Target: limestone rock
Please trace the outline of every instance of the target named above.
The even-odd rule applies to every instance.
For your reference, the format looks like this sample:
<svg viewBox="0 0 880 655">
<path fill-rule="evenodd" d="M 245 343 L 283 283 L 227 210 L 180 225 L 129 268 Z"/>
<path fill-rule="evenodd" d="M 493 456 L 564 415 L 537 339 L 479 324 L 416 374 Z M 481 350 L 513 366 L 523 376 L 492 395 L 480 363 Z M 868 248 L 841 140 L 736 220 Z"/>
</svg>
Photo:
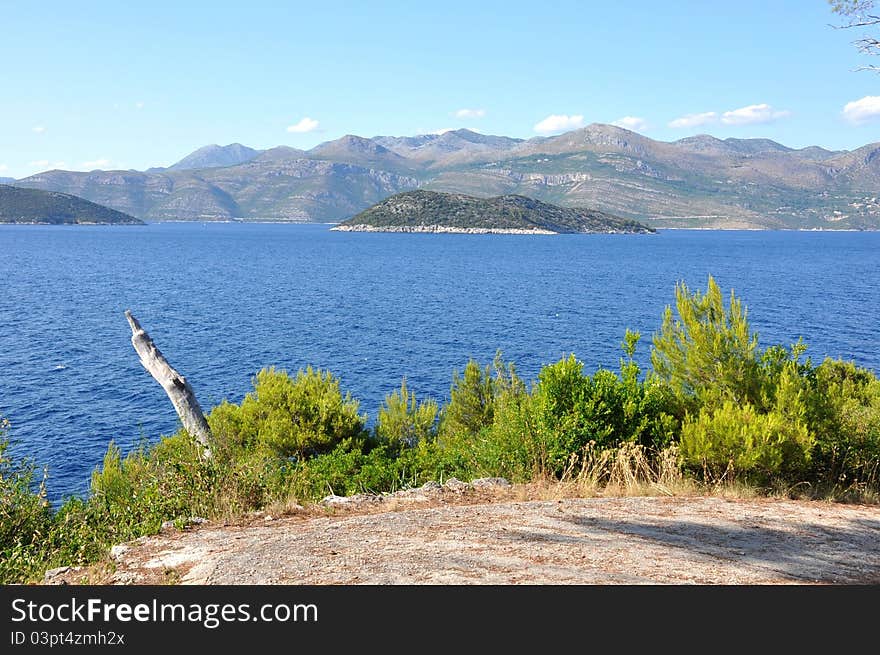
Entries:
<svg viewBox="0 0 880 655">
<path fill-rule="evenodd" d="M 49 584 L 66 584 L 62 581 L 59 582 L 58 578 L 71 570 L 71 566 L 63 566 L 47 570 L 44 575 L 44 583 Z"/>
<path fill-rule="evenodd" d="M 457 493 L 464 493 L 473 489 L 473 487 L 469 484 L 452 477 L 447 480 L 443 485 L 443 490 Z"/>
<path fill-rule="evenodd" d="M 110 549 L 110 558 L 114 560 L 119 560 L 130 550 L 130 546 L 123 544 L 115 545 Z"/>
<path fill-rule="evenodd" d="M 487 478 L 481 478 L 472 480 L 470 484 L 475 488 L 485 488 L 502 487 L 506 488 L 511 486 L 510 482 L 504 478 L 498 477 L 491 477 Z"/>
</svg>

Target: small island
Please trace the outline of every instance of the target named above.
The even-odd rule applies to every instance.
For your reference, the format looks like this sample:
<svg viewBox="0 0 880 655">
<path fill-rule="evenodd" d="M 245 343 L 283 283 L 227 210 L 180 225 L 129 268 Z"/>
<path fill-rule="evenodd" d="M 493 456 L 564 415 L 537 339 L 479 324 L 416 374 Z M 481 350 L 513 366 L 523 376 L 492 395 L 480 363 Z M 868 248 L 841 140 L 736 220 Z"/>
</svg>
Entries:
<svg viewBox="0 0 880 655">
<path fill-rule="evenodd" d="M 538 234 L 607 233 L 648 234 L 656 231 L 638 222 L 591 209 L 561 207 L 519 195 L 507 195 L 489 198 L 479 198 L 466 195 L 417 190 L 394 195 L 331 228 L 338 231 L 455 233 L 484 234 Z"/>
<path fill-rule="evenodd" d="M 70 194 L 4 185 L 0 185 L 0 224 L 42 224 L 59 225 L 63 224 L 130 225 L 144 225 L 142 221 L 130 215 L 86 200 Z"/>
</svg>

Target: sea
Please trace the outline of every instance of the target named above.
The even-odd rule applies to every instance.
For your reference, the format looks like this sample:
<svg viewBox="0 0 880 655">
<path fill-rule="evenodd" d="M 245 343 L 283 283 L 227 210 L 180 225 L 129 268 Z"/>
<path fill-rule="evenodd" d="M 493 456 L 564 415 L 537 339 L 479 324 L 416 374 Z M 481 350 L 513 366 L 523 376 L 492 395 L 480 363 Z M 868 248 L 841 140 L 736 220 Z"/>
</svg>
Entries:
<svg viewBox="0 0 880 655">
<path fill-rule="evenodd" d="M 703 291 L 711 274 L 725 293 L 742 299 L 761 347 L 805 341 L 810 359 L 843 358 L 880 373 L 880 232 L 662 230 L 653 235 L 490 235 L 359 233 L 337 232 L 322 224 L 168 222 L 136 226 L 0 226 L 0 414 L 9 420 L 10 453 L 49 468 L 48 493 L 53 501 L 88 492 L 90 476 L 112 440 L 125 451 L 175 432 L 179 421 L 168 398 L 137 360 L 124 310 L 131 310 L 168 360 L 190 382 L 205 412 L 224 400 L 241 402 L 258 370 L 271 366 L 293 373 L 308 366 L 331 371 L 373 421 L 384 398 L 405 380 L 418 397 L 447 401 L 454 371 L 461 371 L 471 357 L 488 365 L 499 350 L 526 381 L 534 381 L 541 367 L 573 352 L 588 371 L 619 366 L 626 328 L 642 333 L 636 360 L 648 366 L 651 341 L 678 282 Z"/>
</svg>

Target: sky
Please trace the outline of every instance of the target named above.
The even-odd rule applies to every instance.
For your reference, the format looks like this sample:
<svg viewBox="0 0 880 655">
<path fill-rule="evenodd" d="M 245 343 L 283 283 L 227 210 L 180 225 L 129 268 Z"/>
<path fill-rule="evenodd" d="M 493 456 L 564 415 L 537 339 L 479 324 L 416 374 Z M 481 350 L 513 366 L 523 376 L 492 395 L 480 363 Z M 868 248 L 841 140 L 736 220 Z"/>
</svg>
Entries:
<svg viewBox="0 0 880 655">
<path fill-rule="evenodd" d="M 143 169 L 171 164 L 202 145 L 239 142 L 257 149 L 285 145 L 306 149 L 344 135 L 414 135 L 460 128 L 522 138 L 550 135 L 594 123 L 614 123 L 667 142 L 700 133 L 739 138 L 766 137 L 792 147 L 818 146 L 849 150 L 880 139 L 880 73 L 854 70 L 877 59 L 860 55 L 852 42 L 859 34 L 831 27 L 842 23 L 825 0 L 649 1 L 458 1 L 284 2 L 272 1 L 152 2 L 47 1 L 38 3 L 0 0 L 0 177 L 21 178 L 42 170 Z"/>
</svg>

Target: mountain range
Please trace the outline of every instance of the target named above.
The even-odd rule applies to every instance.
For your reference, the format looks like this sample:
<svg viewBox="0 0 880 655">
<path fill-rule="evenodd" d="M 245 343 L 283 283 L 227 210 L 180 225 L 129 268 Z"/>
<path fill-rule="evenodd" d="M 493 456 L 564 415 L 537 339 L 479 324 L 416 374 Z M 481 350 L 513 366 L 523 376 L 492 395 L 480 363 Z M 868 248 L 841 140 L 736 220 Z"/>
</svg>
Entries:
<svg viewBox="0 0 880 655">
<path fill-rule="evenodd" d="M 814 146 L 796 150 L 767 139 L 720 139 L 704 134 L 667 143 L 612 125 L 595 124 L 556 136 L 524 139 L 485 135 L 464 129 L 409 137 L 347 135 L 305 151 L 283 146 L 260 151 L 238 144 L 205 146 L 167 168 L 142 171 L 43 172 L 14 182 L 18 186 L 71 193 L 146 220 L 263 220 L 338 223 L 394 194 L 419 188 L 482 197 L 517 194 L 568 207 L 589 207 L 658 227 L 880 229 L 880 142 L 849 151 L 833 151 Z"/>
</svg>

